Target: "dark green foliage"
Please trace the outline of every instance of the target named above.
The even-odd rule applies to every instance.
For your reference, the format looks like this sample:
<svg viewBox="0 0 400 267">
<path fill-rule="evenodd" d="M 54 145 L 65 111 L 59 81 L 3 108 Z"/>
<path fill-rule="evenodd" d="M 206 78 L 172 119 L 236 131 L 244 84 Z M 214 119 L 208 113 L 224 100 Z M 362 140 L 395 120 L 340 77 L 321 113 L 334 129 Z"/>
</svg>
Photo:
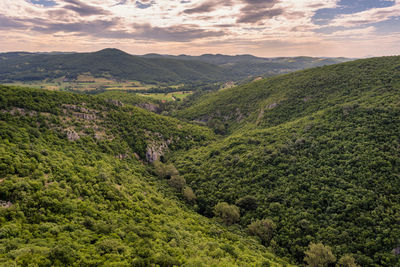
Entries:
<svg viewBox="0 0 400 267">
<path fill-rule="evenodd" d="M 251 196 L 246 196 L 237 200 L 235 204 L 242 209 L 246 211 L 253 210 L 254 210 L 258 207 L 257 200 L 255 197 Z"/>
<path fill-rule="evenodd" d="M 0 87 L 0 206 L 0 266 L 174 266 L 181 265 L 194 266 L 199 262 L 206 266 L 245 266 L 269 262 L 277 266 L 283 262 L 276 258 L 257 242 L 237 230 L 231 229 L 192 212 L 174 197 L 166 181 L 158 179 L 152 175 L 152 166 L 138 160 L 135 155 L 143 145 L 152 145 L 163 140 L 161 136 L 168 138 L 179 136 L 182 144 L 170 142 L 170 149 L 185 149 L 213 138 L 210 131 L 182 123 L 135 108 L 119 107 L 94 97 L 9 87 Z M 101 134 L 103 138 L 95 138 Z"/>
<path fill-rule="evenodd" d="M 263 244 L 268 246 L 273 236 L 273 233 L 276 227 L 273 221 L 269 219 L 261 219 L 263 220 L 258 220 L 254 221 L 249 225 L 248 226 L 248 230 L 251 235 L 253 235 L 257 236 L 261 239 Z"/>
<path fill-rule="evenodd" d="M 158 177 L 162 179 L 170 179 L 175 176 L 179 176 L 179 172 L 176 169 L 172 164 L 165 164 L 159 161 L 155 161 L 154 163 L 153 161 L 154 169 Z"/>
<path fill-rule="evenodd" d="M 174 175 L 176 176 L 172 176 L 168 182 L 170 185 L 171 186 L 177 190 L 177 191 L 181 192 L 185 189 L 186 183 L 186 181 L 182 176 L 178 175 Z"/>
<path fill-rule="evenodd" d="M 234 205 L 229 205 L 228 203 L 224 202 L 220 202 L 213 208 L 214 214 L 214 215 L 222 220 L 225 224 L 230 225 L 239 221 L 240 215 L 239 208 Z"/>
<path fill-rule="evenodd" d="M 223 124 L 227 132 L 249 123 L 264 128 L 278 125 L 284 122 L 288 122 L 341 103 L 353 101 L 363 96 L 381 91 L 387 93 L 394 93 L 398 88 L 400 82 L 398 65 L 400 64 L 400 57 L 384 57 L 386 58 L 359 60 L 347 63 L 321 67 L 266 79 L 205 95 L 196 101 L 189 108 L 179 111 L 176 115 L 181 118 L 204 121 L 218 130 Z M 348 112 L 355 107 L 347 106 Z"/>
<path fill-rule="evenodd" d="M 303 262 L 304 254 L 310 242 L 328 244 L 339 258 L 346 254 L 352 254 L 360 266 L 395 266 L 400 264 L 400 258 L 392 253 L 393 249 L 399 247 L 400 226 L 398 222 L 400 217 L 400 158 L 399 154 L 400 110 L 400 56 L 363 60 L 308 70 L 255 82 L 248 85 L 225 90 L 202 97 L 193 106 L 181 111 L 181 116 L 193 119 L 223 118 L 232 134 L 205 147 L 177 153 L 173 158 L 174 164 L 196 193 L 200 212 L 208 216 L 213 214 L 213 207 L 220 202 L 236 203 L 241 207 L 241 199 L 252 195 L 257 201 L 257 208 L 252 210 L 241 208 L 241 223 L 244 227 L 256 219 L 271 218 L 277 225 L 271 244 L 280 255 L 290 256 L 299 263 Z"/>
</svg>

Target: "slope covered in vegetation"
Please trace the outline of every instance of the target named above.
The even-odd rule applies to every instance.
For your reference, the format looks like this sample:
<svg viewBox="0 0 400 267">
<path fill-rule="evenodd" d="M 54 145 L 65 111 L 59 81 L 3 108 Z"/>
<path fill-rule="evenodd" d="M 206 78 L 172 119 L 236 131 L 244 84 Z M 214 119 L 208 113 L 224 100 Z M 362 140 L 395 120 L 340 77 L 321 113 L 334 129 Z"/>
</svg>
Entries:
<svg viewBox="0 0 400 267">
<path fill-rule="evenodd" d="M 0 92 L 0 265 L 5 266 L 164 266 L 182 265 L 189 266 L 243 266 L 262 265 L 281 266 L 286 264 L 271 254 L 257 241 L 246 236 L 236 227 L 227 228 L 212 220 L 203 217 L 193 212 L 173 195 L 166 182 L 154 177 L 153 168 L 138 159 L 145 157 L 147 147 L 158 144 L 171 150 L 187 149 L 208 142 L 214 138 L 211 131 L 150 113 L 135 107 L 122 107 L 95 97 L 1 86 Z"/>
<path fill-rule="evenodd" d="M 177 113 L 178 117 L 190 120 L 205 121 L 212 125 L 228 129 L 234 126 L 248 124 L 257 125 L 263 128 L 277 125 L 281 123 L 293 120 L 334 105 L 355 100 L 366 94 L 371 94 L 379 90 L 398 89 L 400 82 L 399 65 L 400 57 L 386 57 L 384 58 L 359 60 L 351 62 L 329 66 L 320 67 L 266 79 L 205 95 L 188 108 L 183 109 Z"/>
<path fill-rule="evenodd" d="M 175 56 L 167 55 L 150 54 L 142 56 L 146 58 L 169 58 L 185 60 L 193 60 L 200 61 L 215 65 L 239 74 L 243 77 L 252 76 L 263 76 L 267 77 L 309 68 L 340 63 L 352 60 L 351 59 L 343 58 L 328 58 L 306 57 L 285 57 L 267 58 L 257 57 L 250 55 L 239 55 L 233 56 L 217 54 L 206 54 L 199 56 L 193 56 L 183 55 Z"/>
<path fill-rule="evenodd" d="M 89 74 L 95 77 L 101 77 L 118 80 L 130 80 L 139 81 L 147 83 L 160 82 L 169 82 L 178 83 L 183 82 L 192 83 L 198 81 L 220 81 L 229 80 L 236 74 L 214 65 L 199 61 L 191 60 L 182 60 L 163 58 L 144 58 L 131 55 L 116 49 L 105 49 L 97 52 L 88 53 L 48 54 L 12 53 L 0 54 L 0 81 L 4 82 L 21 81 L 30 81 L 50 79 L 64 78 L 68 80 L 74 80 L 80 75 L 85 75 Z"/>
<path fill-rule="evenodd" d="M 396 266 L 400 264 L 400 259 L 397 252 L 400 245 L 400 175 L 400 57 L 385 57 L 364 60 L 307 70 L 260 81 L 204 96 L 192 106 L 179 112 L 179 116 L 193 120 L 202 120 L 214 125 L 217 131 L 232 133 L 208 146 L 177 153 L 174 158 L 175 164 L 191 187 L 196 191 L 200 212 L 208 216 L 212 216 L 214 206 L 223 201 L 240 207 L 241 217 L 240 222 L 243 226 L 250 225 L 255 219 L 272 221 L 275 228 L 273 235 L 266 244 L 274 248 L 279 255 L 289 255 L 298 262 L 302 264 L 308 244 L 320 242 L 333 248 L 333 253 L 339 257 L 351 253 L 360 266 Z"/>
</svg>

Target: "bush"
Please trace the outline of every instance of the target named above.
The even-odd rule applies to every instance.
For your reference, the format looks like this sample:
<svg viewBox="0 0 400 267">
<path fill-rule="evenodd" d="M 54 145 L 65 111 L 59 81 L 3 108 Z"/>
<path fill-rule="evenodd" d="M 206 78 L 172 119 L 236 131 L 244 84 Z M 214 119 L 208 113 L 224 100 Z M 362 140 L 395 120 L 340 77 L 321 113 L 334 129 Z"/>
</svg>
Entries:
<svg viewBox="0 0 400 267">
<path fill-rule="evenodd" d="M 192 189 L 193 188 L 191 188 L 187 186 L 186 186 L 184 190 L 183 191 L 183 195 L 186 200 L 186 201 L 190 202 L 194 202 L 197 198 L 195 194 Z"/>
<path fill-rule="evenodd" d="M 254 210 L 258 207 L 257 200 L 255 197 L 250 196 L 246 196 L 241 198 L 236 201 L 236 205 L 242 209 L 247 211 L 250 210 Z"/>
<path fill-rule="evenodd" d="M 304 259 L 305 262 L 307 262 L 307 266 L 316 267 L 327 267 L 336 262 L 336 258 L 333 254 L 330 247 L 329 246 L 325 246 L 321 243 L 316 244 L 314 243 L 310 243 L 308 251 L 305 252 L 306 256 Z"/>
<path fill-rule="evenodd" d="M 169 181 L 170 186 L 171 186 L 181 192 L 185 187 L 186 185 L 186 180 L 182 176 L 176 175 L 177 176 L 172 176 Z"/>
<path fill-rule="evenodd" d="M 360 267 L 355 261 L 355 260 L 351 255 L 347 254 L 343 256 L 342 256 L 336 265 L 338 267 Z"/>
<path fill-rule="evenodd" d="M 224 202 L 219 202 L 214 208 L 214 212 L 215 216 L 220 218 L 225 224 L 230 225 L 239 221 L 240 215 L 239 209 L 237 206 L 233 205 L 229 205 L 228 203 Z"/>
<path fill-rule="evenodd" d="M 173 177 L 179 175 L 179 173 L 175 167 L 171 164 L 164 164 L 159 161 L 155 161 L 153 164 L 155 169 L 155 172 L 159 178 L 164 179 L 169 179 Z"/>
<path fill-rule="evenodd" d="M 269 245 L 270 242 L 273 236 L 273 232 L 276 226 L 275 225 L 273 221 L 269 219 L 264 219 L 262 220 L 258 220 L 251 223 L 248 227 L 249 234 L 256 236 L 258 236 L 262 241 L 263 245 Z"/>
</svg>

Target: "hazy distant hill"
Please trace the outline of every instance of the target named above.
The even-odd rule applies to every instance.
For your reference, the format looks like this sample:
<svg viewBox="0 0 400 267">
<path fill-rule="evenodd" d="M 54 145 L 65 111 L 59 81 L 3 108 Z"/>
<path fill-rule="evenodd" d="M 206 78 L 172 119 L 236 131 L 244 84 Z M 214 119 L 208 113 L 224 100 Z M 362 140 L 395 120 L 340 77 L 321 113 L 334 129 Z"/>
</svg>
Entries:
<svg viewBox="0 0 400 267">
<path fill-rule="evenodd" d="M 165 58 L 145 58 L 131 55 L 116 49 L 107 49 L 92 53 L 28 53 L 22 52 L 6 53 L 0 54 L 0 82 L 25 81 L 65 78 L 72 80 L 83 74 L 88 74 L 97 77 L 102 77 L 120 80 L 135 80 L 148 83 L 155 82 L 186 82 L 191 83 L 200 81 L 204 82 L 223 81 L 235 78 L 235 73 L 229 70 L 204 62 L 193 60 L 184 60 Z"/>
<path fill-rule="evenodd" d="M 135 56 L 116 49 L 106 49 L 91 53 L 64 53 L 60 52 L 40 53 L 16 52 L 0 53 L 0 82 L 31 81 L 39 81 L 59 79 L 64 79 L 68 81 L 75 81 L 79 75 L 88 75 L 100 78 L 106 78 L 116 80 L 124 80 L 139 81 L 145 83 L 155 83 L 159 82 L 176 83 L 221 82 L 233 80 L 239 80 L 255 76 L 270 76 L 312 67 L 339 63 L 350 59 L 336 58 L 329 59 L 305 57 L 285 58 L 261 58 L 248 55 L 231 56 L 219 55 L 185 56 L 187 55 L 175 56 L 151 54 L 140 56 Z"/>
<path fill-rule="evenodd" d="M 196 60 L 216 65 L 231 71 L 238 72 L 244 77 L 249 76 L 271 76 L 309 68 L 346 62 L 352 60 L 348 58 L 329 58 L 307 57 L 285 57 L 267 58 L 257 57 L 250 55 L 239 55 L 233 56 L 217 54 L 206 54 L 199 56 L 195 56 L 181 55 L 177 56 L 153 54 L 148 54 L 143 57 L 150 58 L 170 58 L 188 60 Z"/>
</svg>

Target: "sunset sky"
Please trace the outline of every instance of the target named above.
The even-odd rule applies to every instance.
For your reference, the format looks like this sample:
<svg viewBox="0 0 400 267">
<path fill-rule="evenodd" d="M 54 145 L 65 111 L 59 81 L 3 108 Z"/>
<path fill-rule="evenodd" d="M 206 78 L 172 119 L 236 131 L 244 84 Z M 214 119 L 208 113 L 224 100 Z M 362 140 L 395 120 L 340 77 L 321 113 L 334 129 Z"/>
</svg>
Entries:
<svg viewBox="0 0 400 267">
<path fill-rule="evenodd" d="M 167 54 L 184 54 L 197 55 L 207 53 L 236 54 L 249 54 L 268 57 L 305 55 L 335 57 L 339 56 L 354 57 L 393 55 L 400 55 L 400 1 L 372 0 L 208 0 L 201 1 L 185 0 L 16 0 L 0 0 L 0 51 L 94 51 L 109 47 L 118 48 L 132 54 L 158 53 Z"/>
</svg>

